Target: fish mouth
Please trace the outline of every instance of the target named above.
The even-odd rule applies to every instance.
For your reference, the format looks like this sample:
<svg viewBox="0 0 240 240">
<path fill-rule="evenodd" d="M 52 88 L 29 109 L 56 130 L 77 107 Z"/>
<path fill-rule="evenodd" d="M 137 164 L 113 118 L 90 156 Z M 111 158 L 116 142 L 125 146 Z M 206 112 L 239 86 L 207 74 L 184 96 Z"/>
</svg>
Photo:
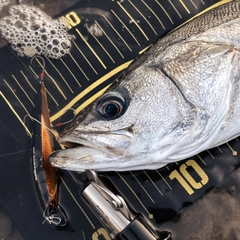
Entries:
<svg viewBox="0 0 240 240">
<path fill-rule="evenodd" d="M 58 143 L 64 146 L 65 148 L 70 149 L 77 148 L 85 146 L 92 148 L 94 148 L 94 144 L 90 144 L 92 143 L 83 138 L 74 137 L 66 135 L 67 136 L 61 137 L 57 137 L 57 139 L 56 139 Z"/>
<path fill-rule="evenodd" d="M 129 131 L 128 127 L 127 129 L 117 130 L 119 131 L 105 132 L 85 132 L 87 133 L 81 132 L 76 132 L 73 134 L 66 134 L 57 138 L 58 143 L 62 144 L 63 145 L 69 149 L 83 147 L 83 146 L 98 150 L 99 151 L 105 152 L 112 155 L 116 154 L 118 155 L 122 155 L 131 144 L 133 140 L 134 134 L 133 136 L 133 131 Z"/>
<path fill-rule="evenodd" d="M 87 157 L 81 155 L 84 155 L 84 151 L 89 148 L 89 152 L 96 152 L 95 151 L 95 150 L 103 153 L 107 153 L 106 149 L 103 147 L 92 143 L 92 142 L 85 140 L 87 139 L 73 137 L 71 136 L 65 136 L 61 138 L 58 138 L 57 141 L 66 148 L 66 150 L 60 150 L 56 152 L 61 152 L 61 155 L 67 162 L 68 156 L 73 155 L 70 153 L 75 152 L 79 155 L 79 157 L 82 156 L 82 158 L 82 159 Z M 89 153 L 89 157 L 91 154 Z"/>
<path fill-rule="evenodd" d="M 64 137 L 57 137 L 57 141 L 67 149 L 58 150 L 54 152 L 49 156 L 49 160 L 52 166 L 58 168 L 73 171 L 84 171 L 87 169 L 93 168 L 91 166 L 96 164 L 100 159 L 112 158 L 114 156 L 109 155 L 104 148 L 82 138 L 65 135 Z"/>
<path fill-rule="evenodd" d="M 78 133 L 74 137 L 72 133 L 61 136 L 56 139 L 60 144 L 64 145 L 67 149 L 57 151 L 53 153 L 49 156 L 50 163 L 55 167 L 69 170 L 78 171 L 82 171 L 86 169 L 100 169 L 100 167 L 110 161 L 113 161 L 124 156 L 127 150 L 131 145 L 134 136 L 133 133 L 126 130 L 120 130 L 115 132 L 99 133 Z"/>
</svg>

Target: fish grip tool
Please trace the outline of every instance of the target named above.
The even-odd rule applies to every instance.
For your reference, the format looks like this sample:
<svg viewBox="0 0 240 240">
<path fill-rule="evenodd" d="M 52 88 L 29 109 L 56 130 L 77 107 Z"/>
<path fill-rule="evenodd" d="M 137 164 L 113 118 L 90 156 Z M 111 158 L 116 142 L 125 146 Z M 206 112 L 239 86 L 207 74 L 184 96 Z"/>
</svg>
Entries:
<svg viewBox="0 0 240 240">
<path fill-rule="evenodd" d="M 97 217 L 108 230 L 110 238 L 117 240 L 140 240 L 144 239 L 153 240 L 171 240 L 171 233 L 166 231 L 160 232 L 156 231 L 152 225 L 140 214 L 131 209 L 123 198 L 119 195 L 115 194 L 102 183 L 95 172 L 90 170 L 86 171 L 89 181 L 84 188 L 81 193 L 82 196 L 86 201 L 89 207 Z"/>
</svg>

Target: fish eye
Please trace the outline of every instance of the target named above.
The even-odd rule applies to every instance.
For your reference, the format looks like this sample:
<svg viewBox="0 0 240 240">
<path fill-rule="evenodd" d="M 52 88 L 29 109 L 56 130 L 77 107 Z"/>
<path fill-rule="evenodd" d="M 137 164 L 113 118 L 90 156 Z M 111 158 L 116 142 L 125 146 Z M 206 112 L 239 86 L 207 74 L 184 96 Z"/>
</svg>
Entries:
<svg viewBox="0 0 240 240">
<path fill-rule="evenodd" d="M 103 99 L 98 103 L 97 107 L 97 111 L 104 117 L 108 119 L 114 119 L 118 117 L 122 114 L 124 107 L 125 103 L 123 99 L 122 98 L 114 97 L 108 97 L 104 99 Z"/>
</svg>

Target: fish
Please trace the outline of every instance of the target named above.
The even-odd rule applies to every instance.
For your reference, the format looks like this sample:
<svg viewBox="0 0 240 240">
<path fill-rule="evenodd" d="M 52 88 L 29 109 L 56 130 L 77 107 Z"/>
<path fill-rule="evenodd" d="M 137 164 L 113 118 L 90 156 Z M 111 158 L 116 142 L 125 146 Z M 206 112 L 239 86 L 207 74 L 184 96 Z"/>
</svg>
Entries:
<svg viewBox="0 0 240 240">
<path fill-rule="evenodd" d="M 98 171 L 123 171 L 159 169 L 169 163 L 179 161 L 193 156 L 203 151 L 220 145 L 240 135 L 240 37 L 240 0 L 235 0 L 215 8 L 197 17 L 183 26 L 161 38 L 147 51 L 135 61 L 118 77 L 110 88 L 100 97 L 80 113 L 74 119 L 58 137 L 58 142 L 66 146 L 66 149 L 54 152 L 49 159 L 54 167 L 75 171 L 93 170 Z"/>
</svg>

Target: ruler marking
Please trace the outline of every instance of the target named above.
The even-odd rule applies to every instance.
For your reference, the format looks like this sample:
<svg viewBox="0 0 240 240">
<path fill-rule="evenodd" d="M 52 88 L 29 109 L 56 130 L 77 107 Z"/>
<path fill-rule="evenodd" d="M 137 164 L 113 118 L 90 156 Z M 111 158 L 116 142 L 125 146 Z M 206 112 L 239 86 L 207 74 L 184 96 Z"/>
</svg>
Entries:
<svg viewBox="0 0 240 240">
<path fill-rule="evenodd" d="M 179 0 L 179 1 L 184 8 L 187 12 L 189 15 L 190 13 L 190 12 L 186 5 L 185 4 L 182 0 Z"/>
<path fill-rule="evenodd" d="M 37 92 L 32 85 L 29 80 L 26 76 L 22 71 L 21 69 L 20 72 L 24 78 L 27 82 L 28 84 L 35 93 L 37 94 Z"/>
<path fill-rule="evenodd" d="M 25 124 L 17 113 L 14 109 L 10 103 L 1 91 L 0 90 L 0 94 L 8 106 L 19 121 L 29 135 L 31 137 L 32 137 L 31 133 Z"/>
<path fill-rule="evenodd" d="M 220 147 L 217 147 L 220 152 L 223 153 L 223 152 Z"/>
<path fill-rule="evenodd" d="M 61 57 L 60 60 L 69 72 L 71 74 L 75 81 L 79 86 L 80 88 L 81 86 L 81 85 L 78 81 L 74 74 L 72 72 L 67 65 L 62 59 Z"/>
<path fill-rule="evenodd" d="M 128 16 L 131 20 L 137 27 L 143 35 L 148 42 L 149 40 L 149 39 L 143 30 L 136 21 L 130 14 L 121 4 L 120 2 L 117 2 L 120 7 Z"/>
<path fill-rule="evenodd" d="M 197 157 L 201 160 L 204 165 L 207 165 L 205 161 L 199 156 L 201 155 L 197 155 Z"/>
<path fill-rule="evenodd" d="M 215 159 L 214 157 L 208 149 L 207 151 L 212 158 Z"/>
<path fill-rule="evenodd" d="M 51 61 L 47 56 L 46 58 L 49 62 L 54 68 L 62 79 L 71 92 L 74 93 L 74 92 L 71 87 L 70 87 L 68 83 L 61 73 L 57 68 Z"/>
<path fill-rule="evenodd" d="M 141 46 L 137 39 L 135 37 L 129 29 L 120 18 L 113 10 L 111 10 L 114 15 L 123 26 L 128 32 L 134 40 L 138 45 L 139 46 Z"/>
<path fill-rule="evenodd" d="M 38 80 L 39 79 L 39 75 L 37 75 L 35 71 L 34 71 L 30 65 L 28 66 L 29 68 L 35 76 Z"/>
<path fill-rule="evenodd" d="M 110 26 L 122 41 L 126 46 L 129 50 L 131 53 L 132 51 L 132 50 L 125 40 L 124 39 L 114 27 L 107 18 L 107 17 L 103 15 L 104 18 Z"/>
<path fill-rule="evenodd" d="M 166 167 L 168 171 L 170 171 L 169 167 L 167 165 L 164 167 Z"/>
<path fill-rule="evenodd" d="M 171 5 L 180 18 L 182 19 L 182 17 L 180 13 L 179 13 L 177 9 L 171 1 L 172 0 L 168 0 L 168 1 Z"/>
<path fill-rule="evenodd" d="M 96 52 L 94 50 L 86 40 L 83 35 L 82 35 L 78 29 L 75 29 L 78 34 L 80 37 L 88 47 L 97 59 L 101 65 L 102 65 L 104 69 L 108 69 L 107 68 Z"/>
<path fill-rule="evenodd" d="M 190 1 L 195 8 L 195 9 L 199 9 L 198 8 L 194 2 L 192 1 L 194 0 L 190 0 Z"/>
<path fill-rule="evenodd" d="M 28 115 L 30 116 L 30 114 L 24 105 L 15 92 L 5 79 L 3 79 L 5 83 L 9 89 L 18 101 L 27 114 Z"/>
<path fill-rule="evenodd" d="M 124 57 L 120 50 L 118 48 L 109 37 L 103 29 L 96 20 L 95 22 L 104 34 L 105 36 L 110 42 L 120 55 L 124 60 Z"/>
<path fill-rule="evenodd" d="M 133 1 L 129 0 L 128 1 L 134 8 L 139 14 L 146 22 L 152 30 L 153 31 L 156 36 L 157 34 L 157 33 L 151 24 L 146 18 L 139 10 L 132 2 Z M 162 26 L 164 29 L 166 28 L 162 25 Z"/>
<path fill-rule="evenodd" d="M 168 182 L 166 180 L 157 169 L 156 171 L 158 174 L 166 184 L 169 188 L 171 191 L 172 189 L 172 188 Z"/>
<path fill-rule="evenodd" d="M 51 75 L 45 70 L 44 72 L 45 72 L 48 77 L 49 77 L 56 87 L 64 99 L 67 100 L 67 98 L 61 89 Z"/>
<path fill-rule="evenodd" d="M 74 41 L 72 41 L 75 46 L 80 53 L 88 64 L 92 69 L 95 73 L 97 76 L 98 74 L 98 72 L 96 70 L 92 65 L 88 59 L 83 52 L 82 52 Z"/>
<path fill-rule="evenodd" d="M 91 31 L 89 31 L 89 28 L 87 28 L 92 37 L 94 38 L 104 51 L 111 60 L 114 64 L 115 62 L 114 60 L 109 53 L 101 43 L 96 37 L 96 36 L 91 33 Z"/>
<path fill-rule="evenodd" d="M 84 76 L 89 82 L 89 78 L 88 77 L 83 70 L 79 65 L 75 59 L 70 52 L 69 55 L 74 62 L 75 64 Z"/>
<path fill-rule="evenodd" d="M 218 2 L 205 9 L 198 13 L 194 15 L 194 16 L 187 20 L 183 23 L 181 24 L 173 30 L 169 32 L 171 32 L 174 31 L 179 28 L 186 24 L 187 23 L 207 12 L 210 10 L 222 5 L 232 1 L 233 0 L 222 0 Z"/>
<path fill-rule="evenodd" d="M 58 102 L 56 100 L 53 96 L 47 89 L 45 86 L 45 88 L 47 93 L 55 103 L 58 107 L 59 106 Z"/>
<path fill-rule="evenodd" d="M 233 149 L 230 145 L 231 144 L 227 143 L 226 144 L 232 152 L 232 155 L 237 156 L 238 152 Z"/>
<path fill-rule="evenodd" d="M 173 25 L 174 23 L 172 19 L 163 6 L 156 0 L 155 1 L 160 7 L 168 18 Z M 143 1 L 144 0 L 142 0 L 142 1 Z M 161 23 L 162 25 L 162 22 Z M 164 29 L 165 29 L 165 28 L 164 27 Z"/>
<path fill-rule="evenodd" d="M 144 5 L 149 9 L 158 21 L 160 25 L 161 25 L 164 30 L 165 30 L 165 27 L 162 22 L 158 17 L 156 13 L 148 6 L 150 5 L 148 5 L 143 1 L 145 0 L 141 0 Z M 172 23 L 173 23 L 171 18 L 170 17 L 167 13 L 166 11 L 166 14 Z M 165 12 L 165 9 L 162 10 Z"/>
<path fill-rule="evenodd" d="M 163 196 L 163 194 L 153 181 L 147 173 L 146 171 L 143 171 L 151 182 L 160 194 Z"/>
<path fill-rule="evenodd" d="M 144 209 L 148 214 L 150 217 L 150 214 L 145 206 L 139 198 L 134 191 L 130 186 L 121 175 L 117 172 L 116 172 L 118 175 L 130 190 L 142 206 Z"/>
<path fill-rule="evenodd" d="M 35 106 L 35 105 L 31 99 L 23 88 L 18 81 L 14 75 L 12 73 L 12 77 L 15 81 L 24 94 L 30 102 L 31 103 L 34 108 Z"/>
<path fill-rule="evenodd" d="M 155 203 L 154 201 L 147 191 L 137 178 L 132 172 L 130 172 L 131 174 L 138 183 L 143 190 L 152 202 Z"/>
</svg>

